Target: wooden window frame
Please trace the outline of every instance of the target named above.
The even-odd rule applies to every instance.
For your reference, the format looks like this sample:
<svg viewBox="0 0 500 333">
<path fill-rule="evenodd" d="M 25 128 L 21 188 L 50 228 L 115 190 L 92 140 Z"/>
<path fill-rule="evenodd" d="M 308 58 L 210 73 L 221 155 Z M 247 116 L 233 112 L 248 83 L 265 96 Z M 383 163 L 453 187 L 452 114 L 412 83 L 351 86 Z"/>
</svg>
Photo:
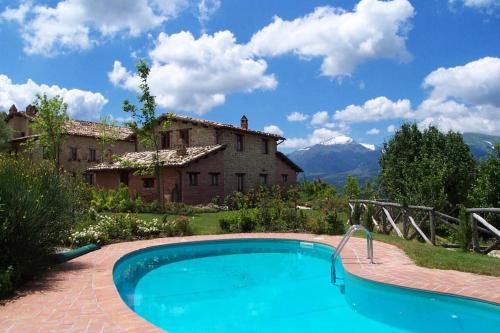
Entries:
<svg viewBox="0 0 500 333">
<path fill-rule="evenodd" d="M 243 193 L 245 188 L 245 183 L 244 179 L 245 174 L 243 173 L 236 173 L 237 183 L 237 191 Z M 241 179 L 241 184 L 240 182 Z"/>
<path fill-rule="evenodd" d="M 143 188 L 150 189 L 155 187 L 155 178 L 149 177 L 147 178 L 142 178 L 143 184 Z"/>
<path fill-rule="evenodd" d="M 259 177 L 261 181 L 261 185 L 268 185 L 268 174 L 261 173 L 260 175 L 259 173 Z"/>
<path fill-rule="evenodd" d="M 283 174 L 281 175 L 282 177 L 282 183 L 284 183 L 284 184 L 288 182 L 288 174 Z"/>
<path fill-rule="evenodd" d="M 179 139 L 181 139 L 186 147 L 190 147 L 190 129 L 179 129 L 178 131 L 179 135 Z M 184 136 L 183 133 L 186 133 L 187 138 L 182 137 Z"/>
<path fill-rule="evenodd" d="M 171 147 L 171 131 L 161 132 L 161 148 L 164 149 L 170 149 Z"/>
<path fill-rule="evenodd" d="M 97 162 L 97 150 L 94 148 L 89 148 L 89 153 L 88 162 Z"/>
<path fill-rule="evenodd" d="M 240 134 L 236 134 L 236 151 L 241 152 L 245 151 L 244 150 L 244 135 Z"/>
<path fill-rule="evenodd" d="M 199 184 L 199 176 L 200 172 L 188 172 L 189 182 L 189 186 L 198 186 Z"/>
<path fill-rule="evenodd" d="M 211 186 L 218 186 L 219 184 L 219 177 L 220 173 L 218 172 L 211 172 L 209 173 L 210 177 L 210 182 Z"/>
<path fill-rule="evenodd" d="M 263 150 L 263 154 L 264 154 L 268 155 L 269 153 L 269 140 L 267 139 L 262 139 L 262 144 L 263 144 L 262 148 Z"/>
<path fill-rule="evenodd" d="M 70 156 L 69 161 L 78 161 L 78 148 L 76 147 L 70 147 Z"/>
</svg>

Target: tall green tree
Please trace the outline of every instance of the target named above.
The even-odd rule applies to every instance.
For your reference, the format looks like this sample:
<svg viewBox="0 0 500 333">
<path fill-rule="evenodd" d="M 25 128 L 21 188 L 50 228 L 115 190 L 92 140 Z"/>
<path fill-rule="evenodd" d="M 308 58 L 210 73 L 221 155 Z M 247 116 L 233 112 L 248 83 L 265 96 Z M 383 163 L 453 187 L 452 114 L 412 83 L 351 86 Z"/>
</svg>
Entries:
<svg viewBox="0 0 500 333">
<path fill-rule="evenodd" d="M 37 109 L 37 114 L 30 126 L 38 136 L 37 138 L 29 142 L 29 145 L 38 147 L 43 149 L 43 154 L 48 160 L 53 161 L 57 168 L 59 168 L 60 162 L 60 157 L 63 141 L 63 136 L 65 132 L 65 124 L 69 119 L 67 112 L 67 105 L 60 96 L 56 96 L 49 99 L 46 94 L 42 95 L 37 95 L 34 104 Z"/>
<path fill-rule="evenodd" d="M 99 145 L 100 157 L 101 163 L 105 158 L 105 154 L 107 149 L 112 149 L 116 143 L 119 137 L 120 132 L 116 126 L 116 123 L 111 120 L 110 116 L 104 116 L 100 118 L 100 121 L 97 127 L 97 129 L 99 136 L 97 140 Z"/>
<path fill-rule="evenodd" d="M 346 180 L 346 182 L 343 188 L 343 194 L 349 199 L 358 199 L 361 193 L 359 186 L 358 180 L 355 176 L 349 175 Z"/>
<path fill-rule="evenodd" d="M 496 143 L 493 151 L 489 153 L 488 158 L 485 160 L 480 162 L 478 169 L 478 175 L 472 189 L 470 198 L 472 204 L 478 207 L 500 207 L 500 143 Z"/>
<path fill-rule="evenodd" d="M 12 132 L 10 128 L 7 125 L 5 121 L 7 114 L 4 112 L 0 112 L 0 153 L 3 152 L 7 151 L 9 147 L 9 142 L 8 142 L 11 137 Z"/>
<path fill-rule="evenodd" d="M 464 142 L 461 134 L 453 132 L 443 133 L 436 128 L 432 126 L 422 131 L 419 130 L 416 124 L 404 124 L 388 142 L 384 143 L 383 151 L 379 161 L 381 168 L 379 179 L 382 191 L 390 198 L 403 204 L 425 204 L 441 209 L 447 209 L 466 202 L 468 194 L 475 176 L 476 163 L 468 147 Z"/>
<path fill-rule="evenodd" d="M 163 204 L 163 197 L 161 193 L 161 165 L 160 158 L 161 142 L 160 133 L 170 126 L 170 120 L 171 114 L 167 114 L 165 121 L 156 115 L 156 110 L 157 106 L 155 98 L 151 93 L 150 88 L 147 81 L 150 71 L 148 64 L 143 59 L 136 64 L 136 75 L 140 78 L 140 83 L 139 87 L 142 93 L 137 96 L 140 104 L 140 108 L 126 100 L 123 103 L 123 110 L 131 115 L 133 119 L 126 124 L 137 134 L 139 142 L 145 147 L 153 149 L 152 167 L 155 178 L 157 194 L 160 203 Z"/>
</svg>

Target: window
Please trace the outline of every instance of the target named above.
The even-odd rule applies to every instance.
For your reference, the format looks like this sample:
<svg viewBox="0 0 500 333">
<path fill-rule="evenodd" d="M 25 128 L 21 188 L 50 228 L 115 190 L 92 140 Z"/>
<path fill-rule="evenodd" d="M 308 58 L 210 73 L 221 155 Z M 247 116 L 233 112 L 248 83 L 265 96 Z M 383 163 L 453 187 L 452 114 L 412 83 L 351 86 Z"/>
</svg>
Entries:
<svg viewBox="0 0 500 333">
<path fill-rule="evenodd" d="M 239 134 L 236 134 L 236 150 L 239 151 L 243 151 L 243 135 Z"/>
<path fill-rule="evenodd" d="M 190 172 L 188 173 L 189 179 L 189 185 L 192 186 L 198 186 L 198 178 L 199 172 Z"/>
<path fill-rule="evenodd" d="M 261 184 L 266 185 L 267 185 L 267 174 L 260 174 L 259 177 L 260 175 Z"/>
<path fill-rule="evenodd" d="M 161 133 L 161 148 L 164 149 L 169 149 L 171 148 L 170 137 L 170 131 L 166 132 Z"/>
<path fill-rule="evenodd" d="M 128 180 L 129 172 L 127 171 L 124 171 L 120 172 L 120 183 L 127 185 L 128 185 Z"/>
<path fill-rule="evenodd" d="M 70 147 L 70 159 L 68 160 L 73 161 L 77 161 L 77 148 L 75 147 Z"/>
<path fill-rule="evenodd" d="M 96 150 L 92 148 L 89 148 L 89 156 L 88 161 L 91 162 L 95 162 L 97 161 L 97 157 Z"/>
<path fill-rule="evenodd" d="M 93 178 L 93 174 L 91 173 L 85 173 L 84 176 L 85 180 L 89 185 L 93 185 L 94 183 Z"/>
<path fill-rule="evenodd" d="M 244 175 L 246 175 L 242 173 L 238 173 L 237 175 L 236 173 L 237 179 L 237 191 L 242 192 L 244 191 Z"/>
<path fill-rule="evenodd" d="M 143 178 L 143 187 L 146 188 L 153 188 L 155 183 L 155 179 L 153 178 Z"/>
<path fill-rule="evenodd" d="M 219 184 L 219 173 L 209 173 L 211 181 L 211 183 L 209 183 L 213 186 L 218 186 Z"/>
<path fill-rule="evenodd" d="M 288 175 L 287 174 L 283 174 L 281 175 L 282 177 L 282 181 L 283 183 L 287 183 L 288 179 Z"/>
<path fill-rule="evenodd" d="M 179 136 L 180 138 L 183 142 L 186 147 L 189 147 L 189 129 L 181 129 L 183 130 L 179 130 Z"/>
<path fill-rule="evenodd" d="M 263 153 L 265 154 L 269 154 L 269 140 L 267 139 L 262 139 L 263 149 Z"/>
</svg>

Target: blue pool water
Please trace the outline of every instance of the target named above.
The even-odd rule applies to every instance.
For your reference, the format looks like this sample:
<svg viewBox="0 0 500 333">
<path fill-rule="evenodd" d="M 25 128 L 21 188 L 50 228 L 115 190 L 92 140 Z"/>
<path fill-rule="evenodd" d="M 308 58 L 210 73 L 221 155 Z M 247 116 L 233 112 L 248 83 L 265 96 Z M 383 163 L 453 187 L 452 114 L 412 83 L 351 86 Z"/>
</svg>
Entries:
<svg viewBox="0 0 500 333">
<path fill-rule="evenodd" d="M 116 286 L 122 298 L 131 309 L 153 324 L 172 333 L 197 332 L 237 333 L 256 332 L 290 333 L 298 332 L 500 332 L 500 306 L 468 299 L 396 287 L 368 281 L 343 272 L 341 261 L 336 263 L 338 280 L 335 286 L 330 281 L 330 259 L 333 249 L 325 245 L 288 240 L 225 240 L 218 241 L 186 243 L 149 248 L 126 255 L 115 265 L 114 278 Z"/>
</svg>

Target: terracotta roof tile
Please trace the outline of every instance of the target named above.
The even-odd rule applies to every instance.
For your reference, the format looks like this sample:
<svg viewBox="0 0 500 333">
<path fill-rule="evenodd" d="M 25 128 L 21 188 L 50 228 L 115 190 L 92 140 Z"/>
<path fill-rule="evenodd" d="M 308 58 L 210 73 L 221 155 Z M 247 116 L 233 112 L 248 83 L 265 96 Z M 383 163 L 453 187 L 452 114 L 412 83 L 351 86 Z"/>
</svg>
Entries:
<svg viewBox="0 0 500 333">
<path fill-rule="evenodd" d="M 225 145 L 213 145 L 209 146 L 186 147 L 186 155 L 179 155 L 175 149 L 161 150 L 160 153 L 160 161 L 164 167 L 181 167 L 210 154 L 225 148 Z M 88 170 L 92 171 L 105 170 L 128 169 L 134 169 L 130 165 L 137 164 L 143 166 L 151 166 L 153 163 L 153 157 L 154 151 L 145 151 L 143 152 L 137 152 L 127 153 L 121 156 L 119 161 L 115 161 L 112 163 L 101 163 L 90 168 Z M 120 162 L 125 159 L 126 163 Z"/>
<path fill-rule="evenodd" d="M 269 137 L 279 140 L 284 140 L 285 138 L 279 135 L 274 134 L 255 130 L 246 129 L 229 124 L 213 121 L 196 118 L 188 117 L 189 116 L 179 115 L 176 114 L 170 117 L 172 121 L 184 121 L 216 128 L 227 129 L 233 130 L 244 133 L 256 134 L 257 135 Z M 165 119 L 168 116 L 165 114 L 160 117 Z"/>
<path fill-rule="evenodd" d="M 131 139 L 134 133 L 133 130 L 127 127 L 111 125 L 102 125 L 101 123 L 88 121 L 78 120 L 69 120 L 65 125 L 68 134 L 72 135 L 92 137 L 100 137 L 102 130 L 103 130 L 101 126 L 105 126 L 105 130 L 109 133 L 115 132 L 117 140 L 126 140 Z"/>
</svg>

